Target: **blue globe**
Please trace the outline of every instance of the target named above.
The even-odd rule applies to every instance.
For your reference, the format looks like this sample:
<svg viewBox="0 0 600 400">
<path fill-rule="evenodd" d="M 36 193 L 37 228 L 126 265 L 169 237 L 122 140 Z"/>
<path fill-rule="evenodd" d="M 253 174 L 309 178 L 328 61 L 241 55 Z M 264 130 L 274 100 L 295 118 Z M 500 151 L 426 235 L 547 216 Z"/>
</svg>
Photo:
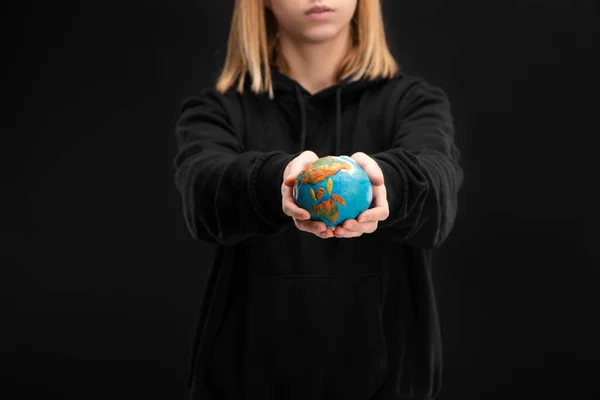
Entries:
<svg viewBox="0 0 600 400">
<path fill-rule="evenodd" d="M 295 200 L 299 207 L 308 211 L 311 216 L 311 220 L 324 222 L 329 227 L 340 225 L 346 220 L 355 218 L 370 207 L 373 192 L 370 180 L 365 172 L 354 160 L 347 156 L 327 156 L 319 159 L 307 167 L 297 176 L 295 184 Z"/>
</svg>

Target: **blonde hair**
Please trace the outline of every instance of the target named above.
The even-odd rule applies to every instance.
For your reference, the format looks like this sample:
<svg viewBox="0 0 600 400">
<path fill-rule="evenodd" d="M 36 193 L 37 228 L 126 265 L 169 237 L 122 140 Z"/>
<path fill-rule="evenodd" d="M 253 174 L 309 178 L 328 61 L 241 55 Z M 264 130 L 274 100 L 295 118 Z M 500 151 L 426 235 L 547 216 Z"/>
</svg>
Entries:
<svg viewBox="0 0 600 400">
<path fill-rule="evenodd" d="M 274 66 L 280 71 L 286 73 L 290 70 L 283 57 L 278 57 L 277 22 L 272 11 L 264 6 L 263 0 L 236 0 L 229 34 L 225 64 L 217 79 L 216 90 L 223 94 L 238 81 L 236 91 L 243 93 L 246 73 L 250 73 L 252 93 L 262 93 L 268 91 L 271 100 L 274 96 L 269 66 Z M 396 74 L 399 68 L 387 45 L 385 30 L 381 9 L 380 0 L 358 0 L 357 8 L 351 22 L 352 47 L 340 63 L 336 72 L 336 79 L 340 80 L 355 74 L 349 81 L 353 82 L 365 77 L 372 79 L 379 78 L 391 78 Z"/>
</svg>

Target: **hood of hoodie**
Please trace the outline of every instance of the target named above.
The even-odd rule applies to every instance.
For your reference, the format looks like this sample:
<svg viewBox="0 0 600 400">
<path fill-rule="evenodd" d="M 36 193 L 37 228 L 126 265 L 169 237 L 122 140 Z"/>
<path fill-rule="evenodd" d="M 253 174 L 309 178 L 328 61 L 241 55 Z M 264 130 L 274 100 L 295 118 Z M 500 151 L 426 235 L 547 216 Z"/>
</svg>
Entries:
<svg viewBox="0 0 600 400">
<path fill-rule="evenodd" d="M 383 78 L 369 79 L 364 78 L 353 82 L 349 81 L 354 77 L 350 76 L 314 94 L 312 94 L 302 86 L 299 82 L 271 66 L 270 68 L 273 86 L 274 96 L 277 101 L 285 103 L 291 103 L 297 109 L 300 119 L 300 123 L 298 129 L 298 134 L 301 139 L 300 151 L 306 150 L 307 124 L 307 103 L 310 102 L 317 106 L 324 106 L 329 105 L 335 102 L 335 154 L 340 155 L 341 140 L 343 133 L 341 129 L 342 124 L 341 121 L 344 103 L 354 96 L 360 95 L 364 91 L 377 85 L 383 84 L 390 79 Z M 250 79 L 246 79 L 246 86 L 250 86 Z"/>
</svg>

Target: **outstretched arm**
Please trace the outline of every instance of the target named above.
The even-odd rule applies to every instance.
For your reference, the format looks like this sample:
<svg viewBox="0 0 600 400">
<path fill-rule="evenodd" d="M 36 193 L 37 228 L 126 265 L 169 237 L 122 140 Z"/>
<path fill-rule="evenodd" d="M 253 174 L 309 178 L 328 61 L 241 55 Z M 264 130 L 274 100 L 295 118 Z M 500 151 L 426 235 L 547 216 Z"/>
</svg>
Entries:
<svg viewBox="0 0 600 400">
<path fill-rule="evenodd" d="M 454 142 L 454 127 L 447 96 L 441 89 L 430 86 L 422 80 L 415 80 L 398 103 L 397 122 L 397 129 L 392 148 L 375 154 L 370 155 L 380 167 L 383 174 L 390 216 L 379 224 L 379 229 L 389 229 L 393 236 L 400 241 L 417 247 L 430 248 L 439 246 L 446 238 L 453 227 L 457 210 L 457 202 L 458 192 L 463 183 L 464 173 L 459 163 L 460 153 Z"/>
<path fill-rule="evenodd" d="M 183 213 L 188 228 L 194 239 L 204 240 L 214 244 L 235 244 L 254 235 L 266 235 L 275 233 L 293 220 L 283 213 L 281 205 L 281 188 L 285 166 L 299 154 L 290 154 L 280 151 L 261 152 L 245 150 L 238 136 L 234 117 L 236 110 L 231 99 L 209 88 L 199 95 L 186 98 L 181 107 L 182 113 L 176 125 L 178 153 L 173 161 L 176 185 L 182 197 Z"/>
</svg>

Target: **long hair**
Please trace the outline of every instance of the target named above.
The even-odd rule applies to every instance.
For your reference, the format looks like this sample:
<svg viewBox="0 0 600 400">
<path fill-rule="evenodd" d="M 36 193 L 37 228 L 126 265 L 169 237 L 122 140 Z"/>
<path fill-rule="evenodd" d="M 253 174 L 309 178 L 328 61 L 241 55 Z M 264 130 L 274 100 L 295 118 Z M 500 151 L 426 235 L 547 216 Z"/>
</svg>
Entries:
<svg viewBox="0 0 600 400">
<path fill-rule="evenodd" d="M 268 92 L 271 100 L 274 96 L 269 66 L 274 66 L 281 72 L 288 73 L 289 68 L 283 57 L 279 57 L 277 33 L 277 21 L 271 9 L 265 7 L 263 0 L 236 0 L 234 7 L 227 47 L 227 53 L 224 66 L 216 82 L 216 90 L 224 93 L 237 82 L 237 91 L 243 93 L 246 75 L 249 71 L 252 92 L 257 93 Z M 399 68 L 387 45 L 385 30 L 381 9 L 380 0 L 358 0 L 357 8 L 351 22 L 352 47 L 337 67 L 335 78 L 340 80 L 354 74 L 350 80 L 353 82 L 365 77 L 372 78 L 391 78 L 396 74 Z"/>
</svg>

